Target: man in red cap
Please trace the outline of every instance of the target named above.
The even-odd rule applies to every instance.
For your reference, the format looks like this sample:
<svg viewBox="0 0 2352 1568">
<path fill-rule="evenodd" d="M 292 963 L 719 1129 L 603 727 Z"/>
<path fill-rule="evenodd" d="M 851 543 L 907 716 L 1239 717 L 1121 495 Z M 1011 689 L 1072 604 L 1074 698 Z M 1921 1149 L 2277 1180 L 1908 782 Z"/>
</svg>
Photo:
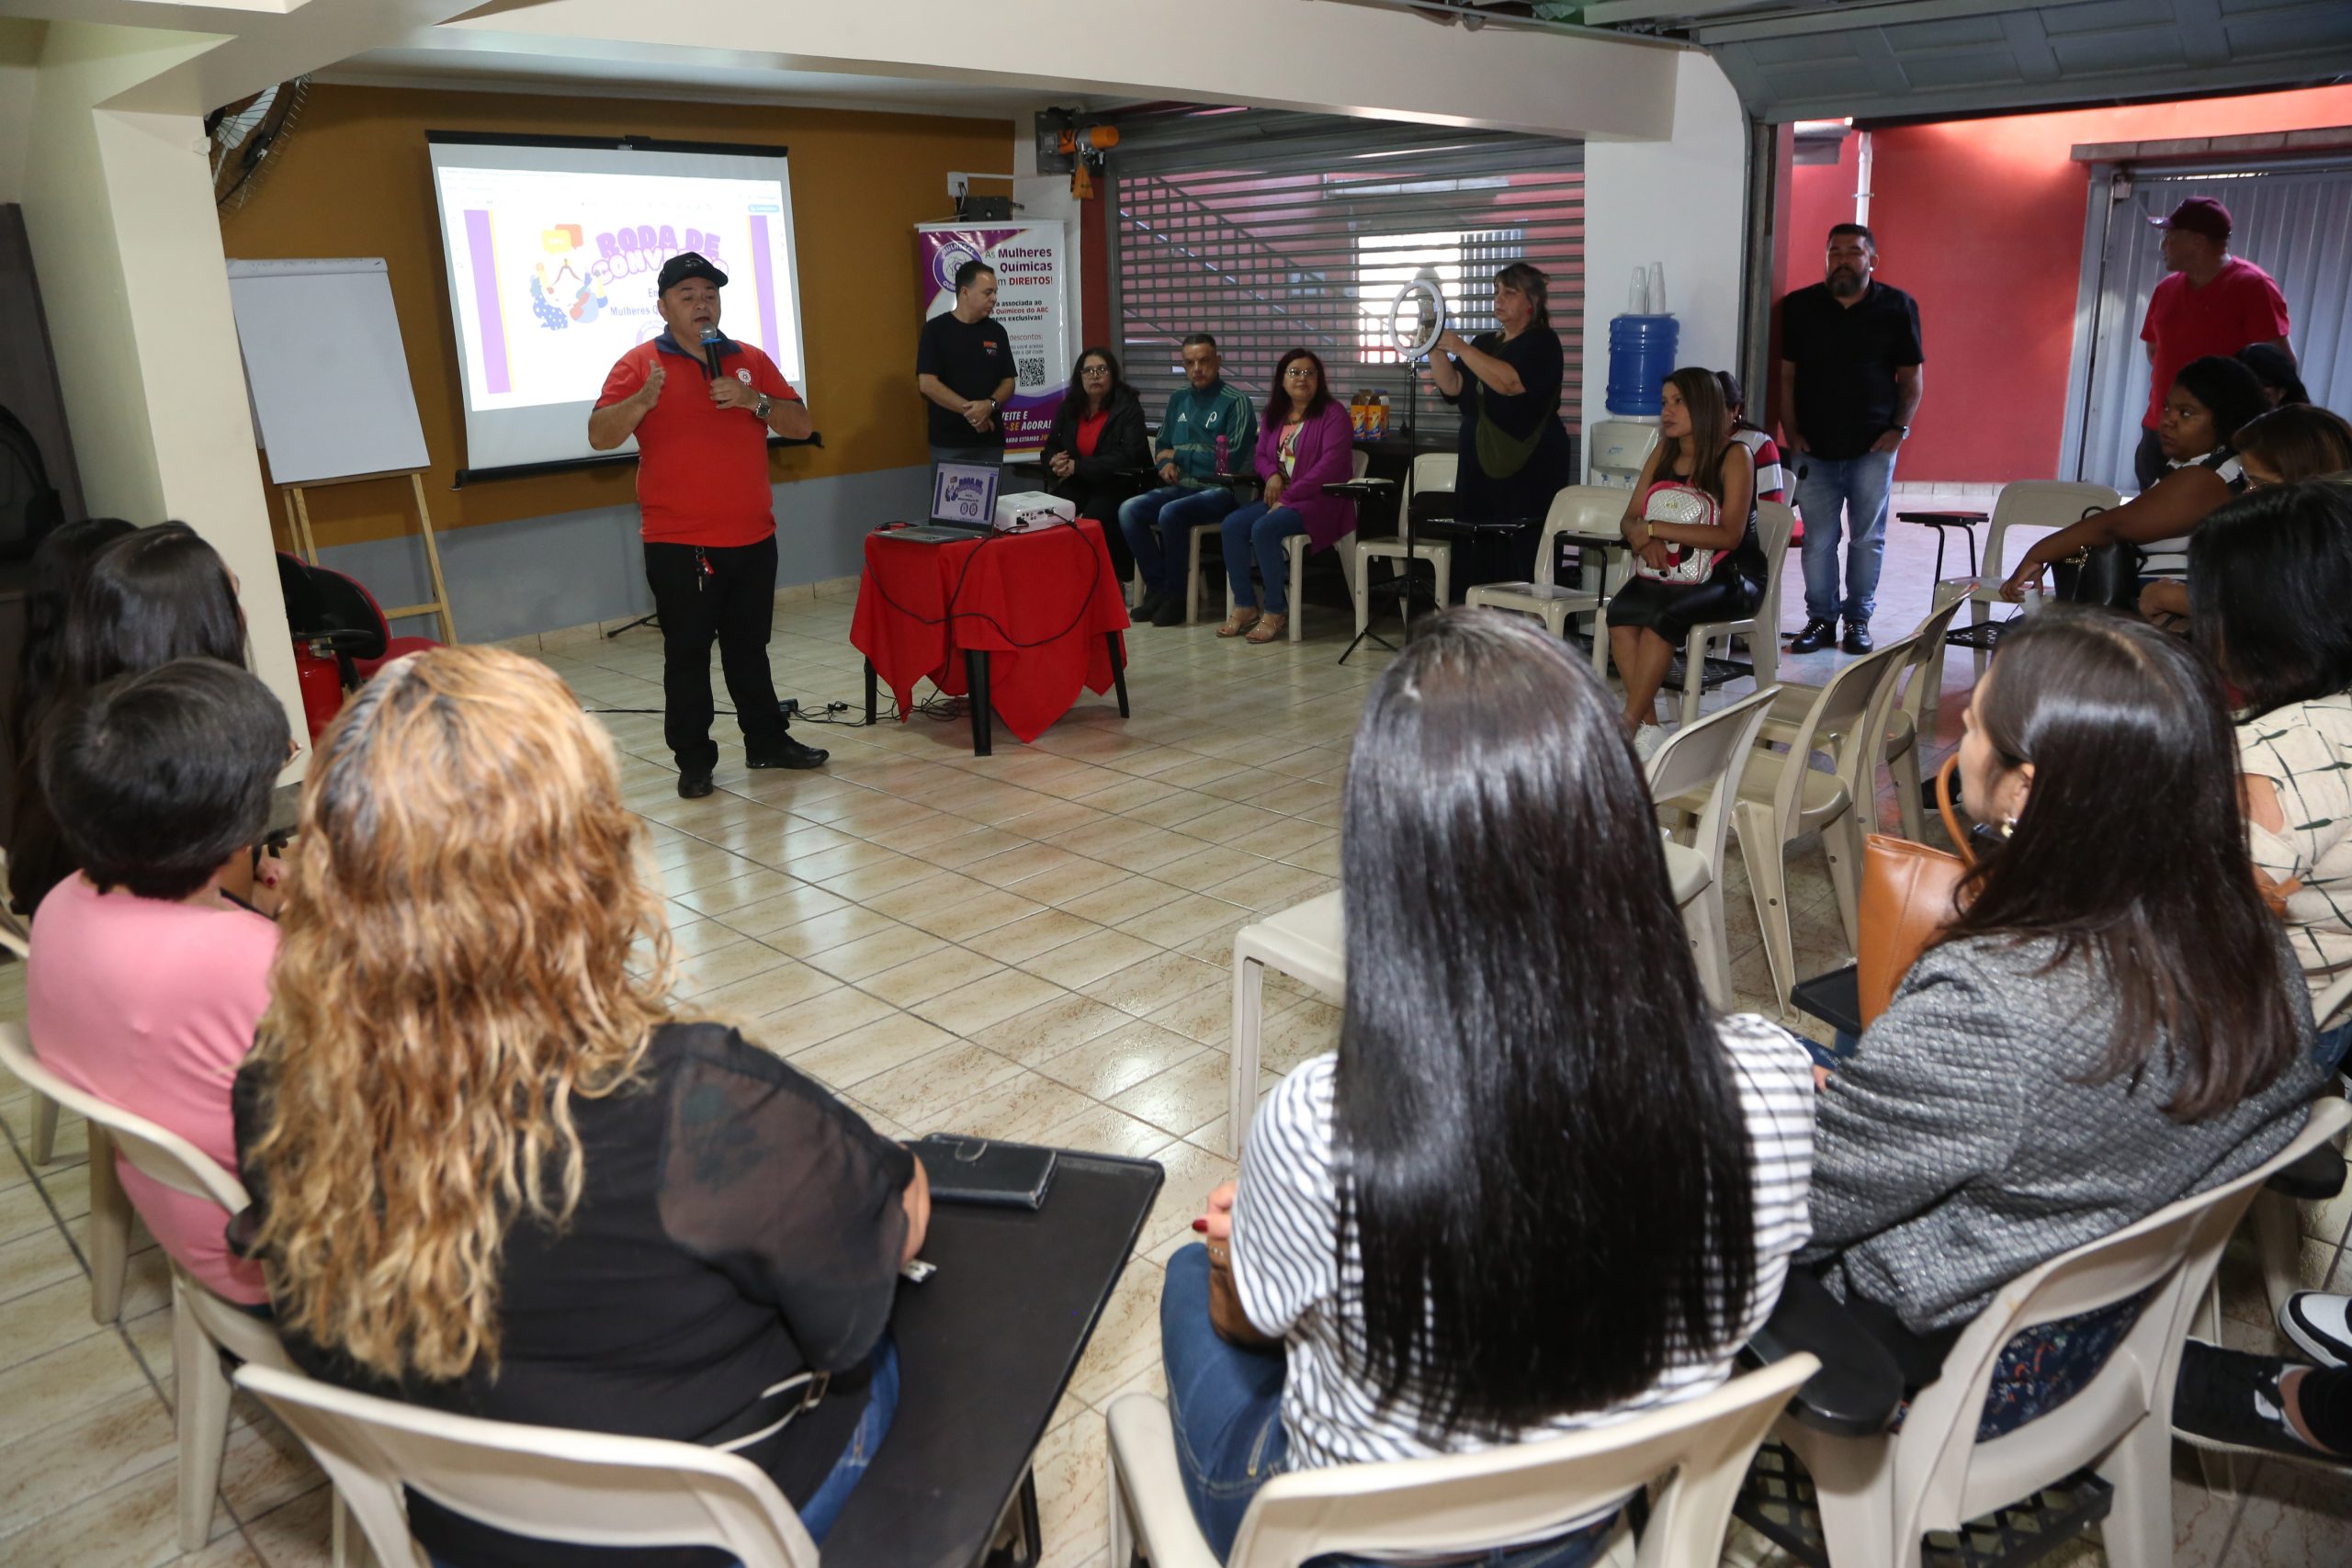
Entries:
<svg viewBox="0 0 2352 1568">
<path fill-rule="evenodd" d="M 818 767 L 829 754 L 791 739 L 774 690 L 768 658 L 778 558 L 767 441 L 771 434 L 799 440 L 812 434 L 812 421 L 798 394 L 759 346 L 729 339 L 718 329 L 726 275 L 699 253 L 686 252 L 669 257 L 657 276 L 656 310 L 667 330 L 628 352 L 612 368 L 589 420 L 589 445 L 600 452 L 636 436 L 639 446 L 638 484 L 647 574 L 664 640 L 664 736 L 679 766 L 678 795 L 690 800 L 712 794 L 718 748 L 709 735 L 715 713 L 708 664 L 715 641 L 751 769 Z"/>
<path fill-rule="evenodd" d="M 2182 367 L 2206 355 L 2233 356 L 2252 344 L 2269 343 L 2289 353 L 2290 314 L 2278 285 L 2260 266 L 2229 254 L 2232 217 L 2221 201 L 2195 197 L 2182 201 L 2167 219 L 2149 220 L 2163 230 L 2162 256 L 2167 274 L 2154 290 L 2141 333 L 2153 367 L 2150 402 L 2135 459 L 2135 476 L 2143 491 L 2165 472 L 2166 464 L 2156 438 L 2156 426 L 2172 383 Z"/>
</svg>

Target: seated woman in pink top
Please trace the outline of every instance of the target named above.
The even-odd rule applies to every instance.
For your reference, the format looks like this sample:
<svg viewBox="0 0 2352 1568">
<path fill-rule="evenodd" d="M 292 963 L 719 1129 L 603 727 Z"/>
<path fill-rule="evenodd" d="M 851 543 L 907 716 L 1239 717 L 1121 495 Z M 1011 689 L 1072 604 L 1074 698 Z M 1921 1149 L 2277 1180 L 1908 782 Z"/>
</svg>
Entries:
<svg viewBox="0 0 2352 1568">
<path fill-rule="evenodd" d="M 27 978 L 28 1030 L 41 1061 L 73 1085 L 178 1134 L 234 1172 L 232 1085 L 268 1000 L 267 978 L 278 939 L 275 923 L 254 908 L 254 846 L 266 834 L 272 790 L 291 744 L 284 709 L 260 680 L 241 667 L 190 657 L 108 682 L 67 704 L 42 750 L 41 776 L 63 836 L 83 867 L 43 898 L 34 920 Z M 225 1217 L 214 1204 L 168 1190 L 119 1161 L 123 1189 L 159 1243 L 201 1283 L 237 1304 L 265 1307 L 268 1297 L 258 1265 L 232 1256 L 224 1240 Z"/>
<path fill-rule="evenodd" d="M 1305 347 L 1286 352 L 1276 367 L 1273 389 L 1263 409 L 1254 463 L 1263 483 L 1261 501 L 1234 509 L 1222 523 L 1224 554 L 1236 608 L 1216 633 L 1225 638 L 1245 635 L 1251 643 L 1268 643 L 1282 636 L 1286 626 L 1288 567 L 1283 540 L 1304 533 L 1315 552 L 1329 548 L 1357 526 L 1354 502 L 1325 493 L 1325 487 L 1353 479 L 1353 431 L 1348 412 L 1330 395 L 1320 358 Z M 1253 560 L 1262 585 L 1262 615 L 1250 577 Z"/>
</svg>

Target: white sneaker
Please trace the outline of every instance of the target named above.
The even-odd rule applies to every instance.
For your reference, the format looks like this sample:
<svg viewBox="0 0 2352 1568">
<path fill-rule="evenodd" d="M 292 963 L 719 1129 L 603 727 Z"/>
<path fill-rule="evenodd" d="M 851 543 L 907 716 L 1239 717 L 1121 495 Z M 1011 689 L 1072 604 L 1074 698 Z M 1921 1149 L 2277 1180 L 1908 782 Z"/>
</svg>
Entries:
<svg viewBox="0 0 2352 1568">
<path fill-rule="evenodd" d="M 2292 1293 L 2279 1313 L 2279 1325 L 2288 1337 L 2323 1367 L 2340 1368 L 2352 1361 L 2352 1297 L 2316 1292 Z"/>
<path fill-rule="evenodd" d="M 1670 734 L 1668 728 L 1654 724 L 1638 727 L 1634 739 L 1634 745 L 1638 757 L 1645 765 L 1665 744 Z"/>
</svg>

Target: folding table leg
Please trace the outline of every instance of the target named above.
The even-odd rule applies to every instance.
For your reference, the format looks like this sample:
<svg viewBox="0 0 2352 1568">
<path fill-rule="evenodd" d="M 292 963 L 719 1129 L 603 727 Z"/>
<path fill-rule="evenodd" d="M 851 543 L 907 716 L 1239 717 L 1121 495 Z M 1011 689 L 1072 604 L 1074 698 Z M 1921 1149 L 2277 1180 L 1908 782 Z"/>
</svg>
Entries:
<svg viewBox="0 0 2352 1568">
<path fill-rule="evenodd" d="M 989 675 L 989 654 L 984 650 L 967 649 L 966 658 L 974 756 L 992 756 L 992 742 Z"/>
<path fill-rule="evenodd" d="M 1121 716 L 1127 718 L 1131 714 L 1127 687 L 1125 676 L 1125 664 L 1120 644 L 1120 635 L 1116 632 L 1105 633 L 1114 675 L 1114 686 Z"/>
<path fill-rule="evenodd" d="M 870 659 L 865 661 L 864 674 L 865 683 L 865 724 L 870 728 L 877 723 L 877 673 Z"/>
</svg>

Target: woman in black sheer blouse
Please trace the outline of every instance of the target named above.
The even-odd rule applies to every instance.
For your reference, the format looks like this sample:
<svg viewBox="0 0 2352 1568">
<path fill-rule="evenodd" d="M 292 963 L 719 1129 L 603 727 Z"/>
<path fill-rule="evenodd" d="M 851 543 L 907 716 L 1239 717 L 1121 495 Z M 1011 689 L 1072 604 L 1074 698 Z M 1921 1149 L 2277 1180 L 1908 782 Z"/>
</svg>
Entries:
<svg viewBox="0 0 2352 1568">
<path fill-rule="evenodd" d="M 674 1016 L 662 898 L 642 874 L 637 820 L 621 803 L 610 742 L 545 666 L 492 648 L 449 648 L 395 662 L 368 682 L 322 739 L 302 804 L 303 869 L 284 912 L 271 1007 L 236 1086 L 238 1150 L 254 1204 L 247 1245 L 260 1255 L 288 1351 L 313 1377 L 485 1418 L 701 1442 L 737 1453 L 766 1471 L 820 1542 L 888 1428 L 899 1380 L 888 1328 L 900 1268 L 922 1244 L 929 1193 L 919 1165 L 820 1086 L 726 1025 Z M 435 1561 L 461 1568 L 530 1568 L 585 1561 L 579 1548 L 505 1535 L 415 1497 L 410 1522 Z M 700 1550 L 595 1554 L 597 1563 L 698 1565 L 713 1554 Z"/>
</svg>

